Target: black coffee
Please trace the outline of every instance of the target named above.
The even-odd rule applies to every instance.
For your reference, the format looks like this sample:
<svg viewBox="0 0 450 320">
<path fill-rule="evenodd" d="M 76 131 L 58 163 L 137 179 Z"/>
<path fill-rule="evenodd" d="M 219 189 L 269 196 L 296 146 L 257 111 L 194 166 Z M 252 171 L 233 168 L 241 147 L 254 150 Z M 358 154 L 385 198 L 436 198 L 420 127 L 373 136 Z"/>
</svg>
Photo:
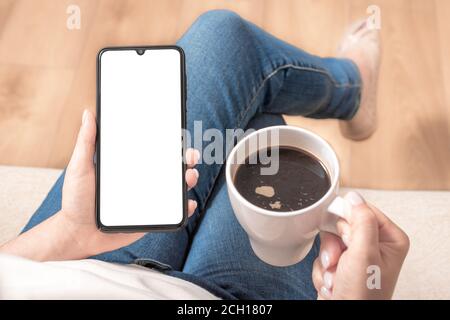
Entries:
<svg viewBox="0 0 450 320">
<path fill-rule="evenodd" d="M 243 197 L 256 206 L 273 211 L 295 211 L 309 206 L 313 204 L 323 197 L 330 188 L 330 179 L 328 174 L 322 163 L 314 156 L 307 152 L 296 148 L 286 147 L 282 147 L 278 148 L 279 156 L 279 168 L 277 173 L 273 175 L 261 175 L 261 168 L 268 168 L 271 164 L 262 164 L 258 155 L 252 155 L 246 159 L 245 164 L 240 165 L 235 176 L 234 183 L 238 191 Z M 271 157 L 270 149 L 266 149 L 262 154 L 266 154 Z"/>
</svg>

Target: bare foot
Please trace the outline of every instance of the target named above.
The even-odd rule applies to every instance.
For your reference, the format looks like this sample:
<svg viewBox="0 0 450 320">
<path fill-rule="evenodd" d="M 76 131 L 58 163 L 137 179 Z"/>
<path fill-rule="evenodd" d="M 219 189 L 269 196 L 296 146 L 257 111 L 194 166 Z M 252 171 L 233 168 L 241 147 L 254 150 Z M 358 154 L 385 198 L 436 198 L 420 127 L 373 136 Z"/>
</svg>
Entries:
<svg viewBox="0 0 450 320">
<path fill-rule="evenodd" d="M 376 107 L 376 97 L 380 58 L 380 41 L 378 29 L 369 29 L 365 20 L 356 23 L 351 27 L 342 40 L 338 52 L 338 56 L 350 59 L 358 66 L 362 80 L 362 86 L 360 106 L 354 117 L 350 120 L 340 121 L 340 128 L 342 133 L 346 138 L 354 140 L 363 140 L 369 137 L 375 131 L 377 126 Z"/>
</svg>

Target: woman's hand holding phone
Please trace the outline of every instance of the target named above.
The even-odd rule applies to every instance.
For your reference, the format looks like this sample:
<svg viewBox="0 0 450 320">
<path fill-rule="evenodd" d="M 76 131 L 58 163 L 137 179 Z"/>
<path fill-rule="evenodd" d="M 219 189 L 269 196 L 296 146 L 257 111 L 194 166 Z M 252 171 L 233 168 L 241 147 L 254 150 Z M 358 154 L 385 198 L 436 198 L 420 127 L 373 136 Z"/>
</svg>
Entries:
<svg viewBox="0 0 450 320">
<path fill-rule="evenodd" d="M 34 260 L 62 260 L 79 259 L 114 250 L 128 245 L 142 237 L 146 233 L 104 233 L 97 228 L 95 217 L 95 169 L 93 161 L 95 149 L 96 131 L 96 123 L 94 115 L 86 109 L 83 114 L 81 126 L 73 153 L 65 174 L 63 189 L 61 211 L 37 226 L 0 248 L 0 253 L 6 253 L 25 257 Z M 198 172 L 194 167 L 199 160 L 198 150 L 190 149 L 186 153 L 186 161 L 188 168 L 185 174 L 185 178 L 188 188 L 192 188 L 197 184 Z M 189 199 L 188 208 L 188 215 L 192 216 L 197 206 L 196 201 Z"/>
<path fill-rule="evenodd" d="M 87 255 L 89 256 L 113 250 L 128 245 L 142 237 L 146 233 L 105 233 L 98 230 L 95 220 L 95 170 L 93 162 L 95 147 L 96 126 L 95 119 L 90 111 L 85 110 L 83 114 L 81 128 L 79 132 L 75 148 L 71 159 L 67 168 L 63 189 L 62 204 L 62 214 L 66 217 L 67 225 L 71 230 L 74 241 L 81 250 L 88 250 Z M 189 168 L 186 172 L 185 177 L 188 188 L 192 188 L 197 184 L 198 172 L 194 167 L 199 159 L 197 151 L 190 149 L 186 152 L 187 156 L 186 162 Z M 189 200 L 188 209 L 189 217 L 193 214 L 198 204 L 193 200 Z"/>
</svg>

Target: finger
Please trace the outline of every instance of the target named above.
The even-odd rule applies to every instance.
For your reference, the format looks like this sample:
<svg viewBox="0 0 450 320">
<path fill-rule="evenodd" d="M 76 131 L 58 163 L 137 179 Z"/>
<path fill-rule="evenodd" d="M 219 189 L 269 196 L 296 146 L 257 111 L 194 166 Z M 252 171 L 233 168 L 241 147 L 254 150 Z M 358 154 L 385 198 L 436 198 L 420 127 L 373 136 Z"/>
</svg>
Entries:
<svg viewBox="0 0 450 320">
<path fill-rule="evenodd" d="M 313 264 L 313 271 L 312 276 L 313 284 L 317 292 L 319 300 L 326 300 L 331 299 L 332 292 L 333 288 L 333 282 L 336 271 L 336 268 L 332 268 L 331 270 L 325 270 L 318 259 L 316 259 Z"/>
<path fill-rule="evenodd" d="M 379 234 L 379 241 L 384 243 L 388 243 L 394 245 L 406 252 L 408 251 L 410 244 L 409 238 L 405 232 L 391 220 L 380 210 L 371 204 L 367 204 L 374 213 L 376 217 L 378 222 Z"/>
<path fill-rule="evenodd" d="M 330 300 L 332 296 L 331 297 L 332 293 L 331 290 L 330 290 L 325 287 L 321 287 L 319 291 L 319 294 L 322 300 Z"/>
<path fill-rule="evenodd" d="M 186 156 L 186 163 L 189 169 L 195 166 L 198 162 L 200 158 L 200 152 L 196 149 L 190 148 L 186 150 L 185 158 Z"/>
<path fill-rule="evenodd" d="M 320 261 L 320 258 L 316 258 L 313 264 L 313 268 L 312 275 L 313 284 L 318 293 L 320 292 L 320 289 L 323 285 L 323 274 L 325 270 L 322 265 Z"/>
<path fill-rule="evenodd" d="M 336 266 L 335 266 L 326 270 L 322 275 L 322 286 L 326 288 L 331 291 L 333 289 L 334 281 L 336 270 Z"/>
<path fill-rule="evenodd" d="M 185 173 L 185 178 L 188 189 L 194 188 L 196 185 L 198 181 L 199 173 L 196 169 L 187 169 Z"/>
<path fill-rule="evenodd" d="M 327 269 L 334 266 L 338 263 L 340 257 L 345 247 L 341 239 L 337 236 L 333 234 L 326 232 L 322 231 L 320 234 L 321 245 L 320 246 L 320 258 L 321 264 L 324 269 Z"/>
<path fill-rule="evenodd" d="M 375 207 L 365 202 L 360 195 L 354 192 L 351 192 L 344 197 L 352 204 L 352 209 L 351 216 L 349 220 L 351 225 L 351 242 L 355 241 L 360 245 L 362 249 L 366 248 L 371 245 L 376 245 L 380 242 L 387 244 L 401 253 L 403 257 L 407 254 L 410 244 L 409 239 L 405 232 L 402 230 L 383 213 Z M 354 229 L 359 229 L 358 236 L 356 237 Z"/>
<path fill-rule="evenodd" d="M 78 135 L 75 147 L 70 161 L 69 166 L 70 167 L 78 169 L 86 169 L 93 168 L 93 160 L 95 149 L 96 126 L 95 119 L 92 113 L 88 110 L 84 110 L 82 118 L 82 123 Z"/>
<path fill-rule="evenodd" d="M 363 248 L 367 248 L 378 243 L 379 239 L 378 232 L 378 222 L 375 214 L 358 193 L 351 191 L 344 198 L 352 205 L 351 214 L 347 218 L 349 224 L 351 228 L 351 232 L 352 244 L 356 243 Z"/>
<path fill-rule="evenodd" d="M 194 200 L 189 199 L 188 202 L 188 215 L 189 217 L 192 216 L 195 211 L 197 207 L 197 202 Z"/>
</svg>

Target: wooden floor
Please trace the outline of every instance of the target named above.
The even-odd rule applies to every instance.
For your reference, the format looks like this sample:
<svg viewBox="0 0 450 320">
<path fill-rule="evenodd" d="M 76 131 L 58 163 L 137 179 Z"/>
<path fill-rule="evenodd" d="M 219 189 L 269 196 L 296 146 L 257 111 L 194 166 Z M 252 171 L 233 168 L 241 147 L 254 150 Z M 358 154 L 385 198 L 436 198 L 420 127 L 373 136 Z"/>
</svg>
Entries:
<svg viewBox="0 0 450 320">
<path fill-rule="evenodd" d="M 335 147 L 341 161 L 343 173 L 342 183 L 347 186 L 395 189 L 450 189 L 450 0 L 298 0 L 259 0 L 213 1 L 189 0 L 184 1 L 150 0 L 0 0 L 0 164 L 48 167 L 64 167 L 69 159 L 79 125 L 82 108 L 95 109 L 95 57 L 99 48 L 111 45 L 162 44 L 175 42 L 199 14 L 212 8 L 229 8 L 279 37 L 318 55 L 332 55 L 346 26 L 354 20 L 366 16 L 366 7 L 375 3 L 380 6 L 382 19 L 383 59 L 379 94 L 380 128 L 373 137 L 363 142 L 350 142 L 340 136 L 337 123 L 333 120 L 317 121 L 296 117 L 288 117 L 289 123 L 308 128 L 322 135 Z M 81 9 L 81 29 L 69 31 L 66 27 L 66 9 L 69 4 L 78 4 Z"/>
</svg>

